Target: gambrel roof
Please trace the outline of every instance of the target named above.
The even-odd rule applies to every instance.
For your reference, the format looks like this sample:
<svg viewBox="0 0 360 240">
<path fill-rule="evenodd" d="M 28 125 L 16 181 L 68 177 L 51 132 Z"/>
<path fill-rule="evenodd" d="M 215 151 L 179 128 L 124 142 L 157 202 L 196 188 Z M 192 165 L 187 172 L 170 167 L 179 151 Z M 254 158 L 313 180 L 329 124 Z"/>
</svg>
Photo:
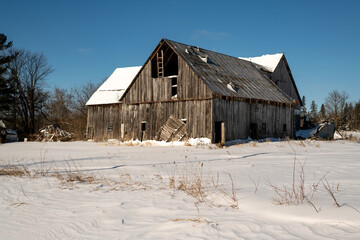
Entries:
<svg viewBox="0 0 360 240">
<path fill-rule="evenodd" d="M 284 92 L 263 73 L 254 63 L 241 59 L 223 54 L 173 41 L 166 39 L 162 39 L 151 55 L 149 57 L 143 66 L 144 66 L 152 59 L 164 43 L 172 48 L 172 50 L 188 64 L 195 74 L 199 76 L 215 96 L 230 97 L 247 100 L 274 102 L 275 103 L 293 104 L 293 99 Z M 142 68 L 127 89 L 120 100 L 122 100 L 142 70 Z"/>
<path fill-rule="evenodd" d="M 185 61 L 215 95 L 245 99 L 259 100 L 289 104 L 293 104 L 293 100 L 274 83 L 257 67 L 251 62 L 245 60 L 208 50 L 180 43 L 166 39 L 163 39 L 159 44 L 159 46 L 165 43 L 169 45 L 177 54 L 185 60 Z"/>
</svg>

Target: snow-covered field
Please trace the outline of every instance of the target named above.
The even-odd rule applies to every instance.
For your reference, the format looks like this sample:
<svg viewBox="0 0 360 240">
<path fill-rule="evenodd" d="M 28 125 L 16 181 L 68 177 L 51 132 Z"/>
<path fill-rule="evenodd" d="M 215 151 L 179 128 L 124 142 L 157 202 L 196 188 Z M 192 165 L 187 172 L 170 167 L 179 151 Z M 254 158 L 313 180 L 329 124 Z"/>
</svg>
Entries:
<svg viewBox="0 0 360 240">
<path fill-rule="evenodd" d="M 204 146 L 154 146 L 153 142 L 140 146 L 120 146 L 115 143 L 76 142 L 62 143 L 13 143 L 0 145 L 0 212 L 0 239 L 353 239 L 360 239 L 360 143 L 348 141 L 285 141 L 281 142 L 248 143 L 225 148 L 218 148 L 214 145 Z M 301 195 L 301 166 L 303 164 L 304 190 Z M 325 186 L 332 192 L 340 207 L 336 206 Z M 285 186 L 289 194 L 280 198 Z M 275 204 L 287 201 L 291 204 Z M 275 195 L 275 188 L 281 195 Z M 295 179 L 293 191 L 293 174 Z"/>
</svg>

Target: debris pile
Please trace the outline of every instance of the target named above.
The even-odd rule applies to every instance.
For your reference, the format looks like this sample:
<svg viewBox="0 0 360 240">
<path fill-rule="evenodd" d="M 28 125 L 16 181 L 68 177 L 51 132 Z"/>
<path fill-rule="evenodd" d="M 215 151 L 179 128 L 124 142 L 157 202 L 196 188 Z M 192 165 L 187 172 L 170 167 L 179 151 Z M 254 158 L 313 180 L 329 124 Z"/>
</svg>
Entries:
<svg viewBox="0 0 360 240">
<path fill-rule="evenodd" d="M 73 138 L 72 137 L 73 134 L 68 132 L 61 129 L 58 125 L 54 124 L 55 125 L 49 125 L 39 130 L 40 132 L 39 136 L 37 139 L 37 141 L 69 141 Z"/>
<path fill-rule="evenodd" d="M 332 123 L 325 122 L 315 127 L 310 129 L 300 130 L 296 132 L 296 137 L 302 139 L 310 138 L 317 139 L 328 140 L 332 140 L 334 139 L 335 129 L 335 125 Z"/>
<path fill-rule="evenodd" d="M 335 124 L 325 123 L 321 124 L 320 125 L 317 129 L 317 133 L 313 136 L 320 139 L 333 140 L 334 138 L 335 128 Z"/>
</svg>

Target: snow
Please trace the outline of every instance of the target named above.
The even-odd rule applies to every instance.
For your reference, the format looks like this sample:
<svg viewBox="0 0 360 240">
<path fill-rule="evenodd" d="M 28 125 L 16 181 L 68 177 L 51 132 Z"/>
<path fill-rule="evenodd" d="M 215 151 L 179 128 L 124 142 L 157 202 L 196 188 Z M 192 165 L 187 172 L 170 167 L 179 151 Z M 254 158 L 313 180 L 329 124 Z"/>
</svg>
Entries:
<svg viewBox="0 0 360 240">
<path fill-rule="evenodd" d="M 257 64 L 267 68 L 265 69 L 273 73 L 284 54 L 282 53 L 278 53 L 276 54 L 268 54 L 257 57 L 251 57 L 247 58 L 239 57 L 239 59 L 241 59 L 249 61 Z"/>
<path fill-rule="evenodd" d="M 341 134 L 345 136 L 343 137 L 355 137 L 360 139 L 360 131 L 342 131 Z"/>
<path fill-rule="evenodd" d="M 319 127 L 320 126 L 316 126 L 316 127 L 309 129 L 300 130 L 296 131 L 296 137 L 300 137 L 305 139 L 306 138 L 310 138 L 314 136 L 316 134 Z"/>
<path fill-rule="evenodd" d="M 28 169 L 38 173 L 31 177 L 19 177 L 0 174 L 0 239 L 249 239 L 360 239 L 360 180 L 359 176 L 360 164 L 360 143 L 349 141 L 307 141 L 255 142 L 248 138 L 248 143 L 222 148 L 209 144 L 208 139 L 201 139 L 209 145 L 188 146 L 154 142 L 140 145 L 122 145 L 117 142 L 21 142 L 0 145 L 0 169 L 10 165 Z M 298 205 L 277 205 L 273 203 L 274 192 L 271 185 L 282 186 L 291 186 L 294 158 L 296 162 L 296 184 L 298 181 L 299 163 L 305 163 L 305 190 L 310 191 L 317 186 L 313 198 L 309 197 L 319 212 L 305 202 Z M 204 188 L 202 196 L 195 197 L 179 189 L 170 186 L 171 180 L 177 187 L 185 176 L 190 182 L 192 176 L 197 176 Z M 69 174 L 83 174 L 96 180 L 87 182 L 60 180 Z M 333 200 L 326 191 L 320 180 L 325 175 L 341 207 L 336 207 Z M 235 201 L 231 198 L 232 182 L 236 193 Z"/>
<path fill-rule="evenodd" d="M 86 104 L 87 105 L 107 104 L 118 103 L 120 99 L 130 84 L 141 68 L 141 66 L 137 66 L 135 67 L 117 68 L 103 84 L 99 88 L 91 97 Z"/>
</svg>

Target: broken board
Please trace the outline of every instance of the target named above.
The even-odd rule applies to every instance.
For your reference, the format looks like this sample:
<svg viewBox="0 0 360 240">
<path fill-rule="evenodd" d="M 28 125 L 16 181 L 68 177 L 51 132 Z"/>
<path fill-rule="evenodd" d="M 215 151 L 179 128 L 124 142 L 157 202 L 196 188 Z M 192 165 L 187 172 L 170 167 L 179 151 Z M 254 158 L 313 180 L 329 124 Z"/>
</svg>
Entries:
<svg viewBox="0 0 360 240">
<path fill-rule="evenodd" d="M 161 126 L 161 131 L 160 135 L 159 140 L 163 140 L 167 142 L 172 141 L 181 141 L 186 135 L 186 124 L 179 119 L 175 118 L 172 114 L 162 127 Z"/>
</svg>

